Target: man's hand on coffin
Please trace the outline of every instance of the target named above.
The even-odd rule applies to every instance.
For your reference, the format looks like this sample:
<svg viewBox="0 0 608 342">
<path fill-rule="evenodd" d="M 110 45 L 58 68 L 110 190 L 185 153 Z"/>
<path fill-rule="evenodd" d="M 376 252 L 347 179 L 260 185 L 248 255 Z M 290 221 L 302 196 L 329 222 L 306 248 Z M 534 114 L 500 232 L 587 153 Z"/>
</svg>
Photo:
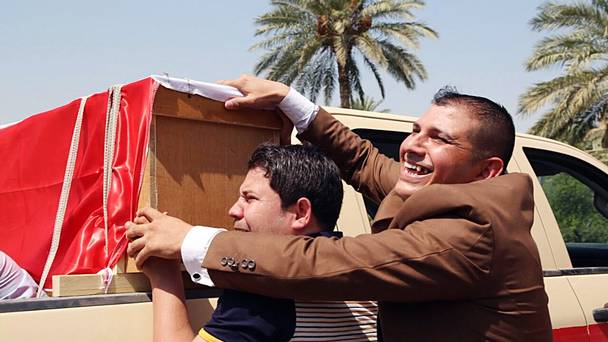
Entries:
<svg viewBox="0 0 608 342">
<path fill-rule="evenodd" d="M 278 105 L 288 93 L 290 88 L 288 86 L 281 83 L 259 78 L 249 75 L 243 75 L 235 80 L 226 80 L 218 81 L 219 84 L 235 87 L 245 96 L 241 97 L 235 97 L 225 102 L 225 109 L 234 110 L 241 108 L 266 109 L 275 109 Z"/>
<path fill-rule="evenodd" d="M 169 216 L 152 208 L 145 208 L 138 211 L 135 222 L 126 222 L 126 237 L 131 241 L 128 246 L 126 254 L 135 259 L 137 267 L 141 269 L 144 263 L 149 257 L 154 256 L 166 259 L 180 259 L 181 255 L 181 245 L 187 233 L 193 226 L 177 218 Z M 149 223 L 144 223 L 143 217 Z"/>
</svg>

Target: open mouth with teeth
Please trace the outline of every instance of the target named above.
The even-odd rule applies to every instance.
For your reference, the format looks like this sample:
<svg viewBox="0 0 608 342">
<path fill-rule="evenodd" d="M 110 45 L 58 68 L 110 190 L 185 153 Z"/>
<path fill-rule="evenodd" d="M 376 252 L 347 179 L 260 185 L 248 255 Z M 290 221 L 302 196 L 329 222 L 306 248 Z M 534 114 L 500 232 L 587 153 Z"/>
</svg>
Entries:
<svg viewBox="0 0 608 342">
<path fill-rule="evenodd" d="M 433 170 L 420 165 L 417 165 L 411 164 L 407 162 L 403 162 L 404 169 L 405 171 L 408 175 L 419 176 L 423 176 L 431 173 Z"/>
</svg>

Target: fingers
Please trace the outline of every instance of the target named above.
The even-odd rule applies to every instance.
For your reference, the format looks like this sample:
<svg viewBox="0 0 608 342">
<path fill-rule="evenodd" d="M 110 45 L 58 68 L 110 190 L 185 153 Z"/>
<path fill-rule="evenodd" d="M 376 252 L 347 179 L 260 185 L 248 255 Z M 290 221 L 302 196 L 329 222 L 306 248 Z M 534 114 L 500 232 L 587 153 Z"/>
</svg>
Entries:
<svg viewBox="0 0 608 342">
<path fill-rule="evenodd" d="M 240 85 L 240 83 L 238 79 L 236 80 L 220 80 L 215 82 L 222 85 L 230 86 L 233 87 L 238 88 L 238 85 Z"/>
<path fill-rule="evenodd" d="M 151 222 L 144 216 L 138 216 L 134 218 L 133 222 L 136 224 L 147 224 Z"/>
<path fill-rule="evenodd" d="M 147 247 L 143 239 L 138 239 L 128 244 L 127 251 L 128 256 L 135 259 L 136 265 L 139 270 L 143 269 L 143 265 L 150 256 L 150 248 Z"/>
<path fill-rule="evenodd" d="M 147 207 L 142 209 L 141 209 L 137 212 L 136 216 L 142 216 L 146 218 L 149 222 L 151 222 L 156 219 L 158 219 L 166 215 L 153 208 Z"/>
<path fill-rule="evenodd" d="M 215 82 L 222 85 L 230 86 L 239 89 L 242 93 L 242 88 L 244 87 L 248 80 L 256 79 L 256 77 L 246 74 L 242 74 L 238 79 L 230 80 L 220 80 Z"/>
<path fill-rule="evenodd" d="M 132 258 L 136 257 L 139 252 L 145 247 L 145 243 L 143 239 L 137 239 L 137 240 L 130 242 L 127 247 L 127 255 Z"/>
<path fill-rule="evenodd" d="M 145 262 L 150 256 L 150 251 L 148 247 L 143 247 L 135 257 L 135 259 L 136 265 L 138 269 L 142 269 Z"/>
<path fill-rule="evenodd" d="M 147 224 L 143 224 L 137 225 L 132 222 L 128 222 L 124 225 L 127 229 L 125 233 L 125 237 L 126 236 L 128 240 L 132 241 L 144 236 L 145 232 L 147 229 Z"/>
<path fill-rule="evenodd" d="M 235 97 L 225 102 L 225 108 L 228 110 L 234 110 L 243 108 L 262 109 L 268 110 L 273 109 L 282 101 L 289 92 L 290 88 L 282 83 L 263 79 L 248 75 L 243 75 L 235 80 L 222 80 L 217 82 L 220 84 L 237 88 L 244 96 L 240 97 Z"/>
<path fill-rule="evenodd" d="M 242 97 L 236 97 L 229 100 L 225 102 L 225 108 L 229 110 L 236 110 L 242 107 L 245 107 L 253 104 L 255 100 L 252 96 L 246 96 Z"/>
</svg>

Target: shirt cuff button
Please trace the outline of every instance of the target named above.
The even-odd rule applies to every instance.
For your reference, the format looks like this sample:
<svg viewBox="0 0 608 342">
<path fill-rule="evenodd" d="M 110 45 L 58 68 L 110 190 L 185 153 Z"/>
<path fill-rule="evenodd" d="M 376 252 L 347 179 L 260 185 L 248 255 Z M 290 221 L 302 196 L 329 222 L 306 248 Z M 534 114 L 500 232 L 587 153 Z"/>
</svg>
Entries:
<svg viewBox="0 0 608 342">
<path fill-rule="evenodd" d="M 248 264 L 247 266 L 250 271 L 252 271 L 256 268 L 256 264 L 254 260 L 249 260 Z"/>
</svg>

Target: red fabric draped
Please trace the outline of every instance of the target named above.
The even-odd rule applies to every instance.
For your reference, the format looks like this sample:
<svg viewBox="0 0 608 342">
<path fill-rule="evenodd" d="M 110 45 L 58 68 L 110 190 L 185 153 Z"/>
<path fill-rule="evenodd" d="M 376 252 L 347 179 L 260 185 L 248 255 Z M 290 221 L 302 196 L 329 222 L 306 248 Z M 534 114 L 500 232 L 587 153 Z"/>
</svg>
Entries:
<svg viewBox="0 0 608 342">
<path fill-rule="evenodd" d="M 51 287 L 51 276 L 58 274 L 72 274 L 95 273 L 107 266 L 113 267 L 125 252 L 126 244 L 124 223 L 132 218 L 137 208 L 140 187 L 145 163 L 152 107 L 157 84 L 151 77 L 123 86 L 112 171 L 112 179 L 108 202 L 109 228 L 107 254 L 104 248 L 105 244 L 102 202 L 104 141 L 108 91 L 88 97 L 84 113 L 75 168 L 58 250 L 45 287 Z M 80 101 L 76 100 L 66 105 L 28 118 L 12 126 L 0 129 L 0 249 L 9 255 L 39 282 L 49 251 L 70 144 Z"/>
</svg>

